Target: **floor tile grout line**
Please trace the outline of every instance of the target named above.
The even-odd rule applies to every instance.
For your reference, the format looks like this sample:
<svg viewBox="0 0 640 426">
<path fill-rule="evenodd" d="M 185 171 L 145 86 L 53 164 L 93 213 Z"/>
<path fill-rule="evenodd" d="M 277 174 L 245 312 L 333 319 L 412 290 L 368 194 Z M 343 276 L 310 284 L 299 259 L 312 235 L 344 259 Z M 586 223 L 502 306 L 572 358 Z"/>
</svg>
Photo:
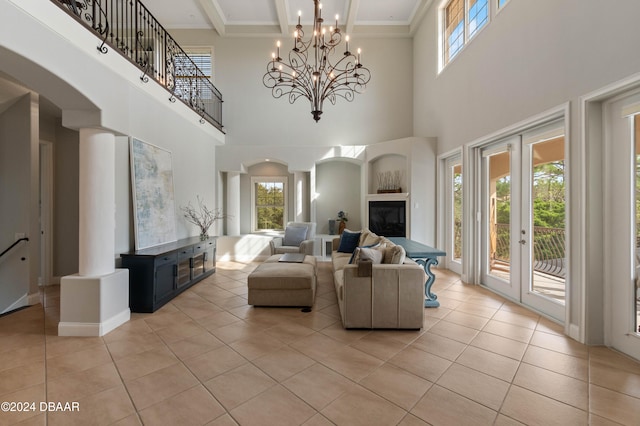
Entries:
<svg viewBox="0 0 640 426">
<path fill-rule="evenodd" d="M 518 364 L 518 368 L 516 372 L 511 380 L 509 388 L 510 390 L 512 386 L 516 386 L 514 382 L 519 370 L 524 364 L 534 366 L 532 367 L 541 368 L 550 371 L 554 373 L 578 380 L 582 380 L 565 374 L 561 373 L 557 371 L 549 370 L 531 363 L 524 361 L 524 357 L 529 349 L 533 347 L 552 352 L 565 356 L 580 359 L 585 359 L 587 363 L 587 380 L 586 380 L 588 387 L 587 397 L 588 399 L 587 415 L 596 415 L 595 413 L 591 413 L 592 402 L 591 399 L 591 385 L 601 386 L 591 382 L 592 370 L 592 363 L 597 361 L 594 357 L 593 351 L 591 347 L 587 347 L 587 355 L 586 359 L 575 355 L 570 353 L 560 351 L 558 348 L 552 349 L 550 347 L 540 346 L 531 343 L 536 333 L 538 332 L 552 336 L 563 337 L 563 336 L 556 333 L 550 332 L 546 330 L 541 329 L 541 325 L 544 326 L 543 321 L 543 317 L 538 317 L 537 323 L 535 328 L 534 328 L 528 343 L 526 345 L 525 351 L 521 359 L 517 360 Z M 166 339 L 162 337 L 158 334 L 158 331 L 163 329 L 152 329 L 151 332 L 154 333 L 167 348 L 178 360 L 181 363 L 187 368 L 185 364 L 168 345 Z M 120 382 L 124 385 L 128 393 L 128 389 L 124 381 L 116 364 L 111 351 L 107 342 L 102 339 L 102 344 L 108 349 L 110 356 L 112 364 L 113 363 L 117 370 L 120 378 Z M 47 321 L 45 315 L 44 322 L 45 346 L 45 377 L 46 379 L 47 367 L 47 360 L 46 356 L 47 352 L 47 341 L 46 337 L 47 329 Z M 562 404 L 570 406 L 582 411 L 586 411 L 551 397 L 545 394 L 536 392 L 529 389 L 525 387 L 527 390 L 538 394 L 546 398 L 557 401 Z M 349 346 L 366 354 L 370 356 L 375 356 L 363 350 L 353 347 L 354 342 L 345 342 L 340 340 L 336 340 L 343 344 Z M 389 363 L 389 360 L 381 360 L 382 363 L 368 374 L 365 378 L 382 367 L 387 364 L 394 365 Z M 405 346 L 403 350 L 412 345 L 416 343 L 414 342 L 421 336 L 425 334 L 429 330 L 425 330 L 425 333 L 423 333 L 418 336 L 409 343 L 403 343 Z M 604 386 L 603 388 L 619 394 L 635 398 L 633 395 L 629 395 L 623 392 L 621 392 L 615 389 L 610 389 Z M 197 323 L 194 318 L 191 317 L 178 306 L 173 306 L 178 310 L 182 312 L 186 315 L 193 321 Z M 290 342 L 284 342 L 285 347 L 287 347 L 293 350 L 298 350 L 290 345 L 295 341 Z M 234 309 L 236 308 L 220 307 L 222 310 L 231 314 L 230 309 Z M 319 333 L 324 330 L 330 327 L 328 326 L 318 330 L 314 329 L 314 333 Z M 477 331 L 479 333 L 483 331 L 490 334 L 494 334 L 484 330 L 488 323 L 483 326 L 483 328 Z M 470 347 L 477 347 L 469 343 L 465 343 L 465 351 Z M 454 362 L 461 365 L 464 365 L 457 362 L 460 356 L 460 353 L 453 362 L 447 369 L 448 370 Z M 269 374 L 256 366 L 258 365 L 253 364 L 253 360 L 247 360 L 251 363 L 257 368 L 265 374 Z M 48 383 L 45 383 L 45 394 L 48 399 Z M 442 318 L 434 318 L 436 324 L 441 321 L 447 321 Z M 628 373 L 634 374 L 633 372 L 622 368 L 618 370 Z M 209 334 L 215 337 L 211 332 L 198 324 L 198 326 L 202 328 Z M 364 378 L 358 382 L 354 382 L 360 386 L 361 386 L 370 391 L 371 390 L 359 384 Z M 227 342 L 221 342 L 226 346 L 233 350 Z M 347 377 L 336 371 L 336 373 L 345 378 L 351 380 Z M 129 394 L 129 398 L 135 409 L 135 405 L 132 400 Z M 499 415 L 501 414 L 501 410 L 504 403 L 504 399 L 499 412 L 498 410 Z M 282 382 L 274 379 L 275 382 L 282 385 Z M 326 334 L 322 333 L 325 337 L 333 338 Z M 498 335 L 497 336 L 509 339 L 509 337 Z M 410 410 L 406 412 L 404 418 L 408 414 L 410 414 Z M 445 372 L 437 379 L 440 379 L 447 372 Z M 240 320 L 245 322 L 246 318 L 240 318 Z M 140 417 L 138 412 L 136 409 L 136 413 L 139 419 Z M 198 380 L 196 376 L 198 383 L 202 384 L 199 379 Z M 195 376 L 195 374 L 190 370 L 191 374 Z M 464 313 L 468 315 L 474 315 L 469 313 Z M 424 394 L 423 394 L 420 399 L 424 398 Z M 317 409 L 316 412 L 322 414 Z M 314 360 L 315 364 L 319 362 Z M 208 301 L 214 305 L 215 303 Z M 450 310 L 454 311 L 458 308 Z M 487 350 L 483 348 L 479 348 L 479 349 Z M 610 366 L 611 368 L 615 368 L 614 366 Z M 376 395 L 375 391 L 371 391 Z M 518 313 L 512 312 L 516 315 Z M 278 340 L 277 338 L 273 337 L 274 339 Z M 392 400 L 388 402 L 393 403 Z M 510 312 L 505 310 L 504 312 Z M 512 339 L 510 339 L 516 341 L 518 340 Z M 383 398 L 381 395 L 377 395 Z M 437 356 L 439 355 L 431 354 Z M 483 372 L 482 372 L 484 374 L 488 374 Z M 507 396 L 509 391 L 507 391 Z M 461 311 L 457 311 L 460 312 L 465 312 Z M 468 399 L 470 398 L 464 397 Z M 225 408 L 225 412 L 227 412 Z"/>
</svg>

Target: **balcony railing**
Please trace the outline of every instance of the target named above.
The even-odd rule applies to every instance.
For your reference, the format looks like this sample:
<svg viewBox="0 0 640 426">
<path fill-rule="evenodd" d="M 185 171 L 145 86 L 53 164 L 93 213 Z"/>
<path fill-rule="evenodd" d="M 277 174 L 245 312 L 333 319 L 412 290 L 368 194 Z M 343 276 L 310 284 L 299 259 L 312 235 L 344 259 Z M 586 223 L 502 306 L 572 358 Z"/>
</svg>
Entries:
<svg viewBox="0 0 640 426">
<path fill-rule="evenodd" d="M 535 226 L 533 232 L 533 263 L 534 271 L 541 272 L 558 277 L 565 278 L 565 260 L 566 256 L 565 247 L 565 230 L 560 228 L 553 228 L 541 227 Z M 496 247 L 494 259 L 508 263 L 510 262 L 510 224 L 495 224 L 496 236 Z"/>
<path fill-rule="evenodd" d="M 174 102 L 178 99 L 185 103 L 201 116 L 201 122 L 207 121 L 222 131 L 222 95 L 170 35 L 139 0 L 51 0 L 97 35 L 102 40 L 97 47 L 100 52 L 107 53 L 111 49 L 118 52 L 138 67 L 141 72 L 140 79 L 147 83 L 150 77 L 169 91 L 168 101 Z"/>
</svg>

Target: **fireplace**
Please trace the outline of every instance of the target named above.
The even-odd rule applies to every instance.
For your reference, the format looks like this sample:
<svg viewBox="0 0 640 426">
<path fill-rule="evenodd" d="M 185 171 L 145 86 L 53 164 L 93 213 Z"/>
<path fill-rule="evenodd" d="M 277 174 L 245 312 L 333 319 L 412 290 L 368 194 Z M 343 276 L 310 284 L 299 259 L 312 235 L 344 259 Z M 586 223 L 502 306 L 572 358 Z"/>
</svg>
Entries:
<svg viewBox="0 0 640 426">
<path fill-rule="evenodd" d="M 406 201 L 369 201 L 369 229 L 373 232 L 378 235 L 389 237 L 406 237 Z"/>
</svg>

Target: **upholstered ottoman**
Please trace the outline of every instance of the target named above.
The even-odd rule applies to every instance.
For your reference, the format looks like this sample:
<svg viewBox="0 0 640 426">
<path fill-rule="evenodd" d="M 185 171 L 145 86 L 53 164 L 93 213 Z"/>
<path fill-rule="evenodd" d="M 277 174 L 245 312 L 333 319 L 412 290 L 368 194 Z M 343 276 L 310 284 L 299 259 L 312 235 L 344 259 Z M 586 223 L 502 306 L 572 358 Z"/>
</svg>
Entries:
<svg viewBox="0 0 640 426">
<path fill-rule="evenodd" d="M 293 306 L 312 307 L 314 302 L 316 287 L 316 260 L 314 256 L 305 256 L 304 261 L 300 263 L 279 262 L 281 255 L 273 255 L 255 269 L 248 277 L 248 304 L 256 306 Z"/>
</svg>

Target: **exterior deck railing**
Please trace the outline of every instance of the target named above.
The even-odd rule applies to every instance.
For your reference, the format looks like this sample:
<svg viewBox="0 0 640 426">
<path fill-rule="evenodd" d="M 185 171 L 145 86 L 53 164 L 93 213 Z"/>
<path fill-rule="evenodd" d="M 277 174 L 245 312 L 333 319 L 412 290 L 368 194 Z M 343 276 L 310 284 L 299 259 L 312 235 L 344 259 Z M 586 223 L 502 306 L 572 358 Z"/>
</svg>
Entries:
<svg viewBox="0 0 640 426">
<path fill-rule="evenodd" d="M 565 278 L 565 260 L 566 256 L 565 247 L 565 230 L 560 228 L 551 228 L 535 226 L 533 232 L 533 246 L 534 256 L 533 263 L 534 271 L 542 272 L 550 275 Z M 495 224 L 496 230 L 496 241 L 495 260 L 510 263 L 510 224 Z"/>
<path fill-rule="evenodd" d="M 140 79 L 146 83 L 150 77 L 169 91 L 168 101 L 174 102 L 179 99 L 199 114 L 202 122 L 207 121 L 222 131 L 222 95 L 190 58 L 139 0 L 51 0 L 84 25 L 102 40 L 97 47 L 99 51 L 106 54 L 110 48 L 128 59 L 141 70 Z"/>
</svg>

